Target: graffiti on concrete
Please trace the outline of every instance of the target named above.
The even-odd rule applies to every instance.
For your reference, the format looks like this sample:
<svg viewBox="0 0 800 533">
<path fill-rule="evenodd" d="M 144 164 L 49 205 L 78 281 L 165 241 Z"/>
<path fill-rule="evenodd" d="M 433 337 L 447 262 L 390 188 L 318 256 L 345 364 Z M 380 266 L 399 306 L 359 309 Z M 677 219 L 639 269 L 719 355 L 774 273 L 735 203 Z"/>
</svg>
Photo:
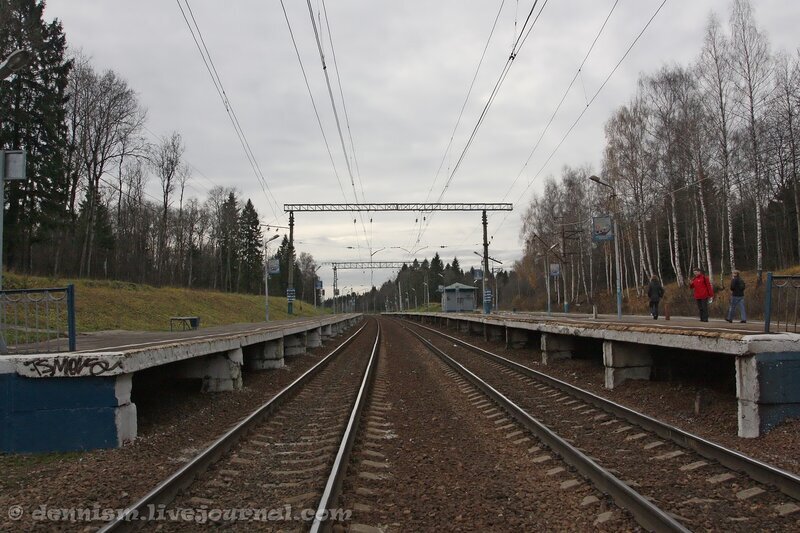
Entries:
<svg viewBox="0 0 800 533">
<path fill-rule="evenodd" d="M 95 357 L 79 357 L 68 356 L 64 357 L 40 358 L 29 361 L 25 361 L 24 365 L 35 372 L 39 377 L 50 377 L 63 376 L 67 377 L 82 376 L 100 376 L 109 374 L 122 366 L 122 361 L 112 361 Z"/>
</svg>

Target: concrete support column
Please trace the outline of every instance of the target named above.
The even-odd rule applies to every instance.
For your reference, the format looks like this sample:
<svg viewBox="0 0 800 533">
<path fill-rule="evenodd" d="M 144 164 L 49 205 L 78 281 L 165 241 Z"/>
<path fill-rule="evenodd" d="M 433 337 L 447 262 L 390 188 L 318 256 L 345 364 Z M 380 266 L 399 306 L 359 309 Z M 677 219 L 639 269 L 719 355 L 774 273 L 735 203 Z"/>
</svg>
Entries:
<svg viewBox="0 0 800 533">
<path fill-rule="evenodd" d="M 222 353 L 204 356 L 187 361 L 179 373 L 179 377 L 190 378 L 202 378 L 202 392 L 222 392 L 242 389 L 242 381 L 241 367 L 243 363 L 243 352 L 241 347 Z"/>
<path fill-rule="evenodd" d="M 570 336 L 547 333 L 542 333 L 540 343 L 542 355 L 542 364 L 549 364 L 557 360 L 564 359 L 568 359 L 572 358 L 575 348 L 575 338 Z"/>
<path fill-rule="evenodd" d="M 333 336 L 333 335 L 330 323 L 321 327 L 321 339 L 322 343 L 324 343 Z"/>
<path fill-rule="evenodd" d="M 245 367 L 249 370 L 260 370 L 280 368 L 284 366 L 284 351 L 283 338 L 280 338 L 249 347 L 244 351 L 244 357 Z"/>
<path fill-rule="evenodd" d="M 317 328 L 307 331 L 306 346 L 308 348 L 314 348 L 322 346 L 322 328 Z"/>
<path fill-rule="evenodd" d="M 746 438 L 755 438 L 772 428 L 787 418 L 800 418 L 800 353 L 794 352 L 786 353 L 766 353 L 737 357 L 736 362 L 736 384 L 738 404 L 738 436 Z"/>
<path fill-rule="evenodd" d="M 503 340 L 504 336 L 504 328 L 503 326 L 484 324 L 484 340 L 491 342 L 499 342 Z"/>
<path fill-rule="evenodd" d="M 652 368 L 652 358 L 648 346 L 622 342 L 605 340 L 603 344 L 603 359 L 605 367 L 605 388 L 613 389 L 629 379 L 649 380 Z"/>
<path fill-rule="evenodd" d="M 291 335 L 284 337 L 284 357 L 302 355 L 306 353 L 306 334 L 305 332 L 294 335 Z"/>
<path fill-rule="evenodd" d="M 456 321 L 456 327 L 458 332 L 461 333 L 469 333 L 470 331 L 470 326 L 469 322 L 463 321 Z"/>
<path fill-rule="evenodd" d="M 134 440 L 137 435 L 137 417 L 136 406 L 131 401 L 132 373 L 111 376 L 34 378 L 20 376 L 14 373 L 0 373 L 0 451 L 8 453 L 31 453 L 77 451 L 101 448 L 115 448 Z"/>
<path fill-rule="evenodd" d="M 505 347 L 508 349 L 522 349 L 527 346 L 529 339 L 529 332 L 525 330 L 505 327 Z"/>
</svg>

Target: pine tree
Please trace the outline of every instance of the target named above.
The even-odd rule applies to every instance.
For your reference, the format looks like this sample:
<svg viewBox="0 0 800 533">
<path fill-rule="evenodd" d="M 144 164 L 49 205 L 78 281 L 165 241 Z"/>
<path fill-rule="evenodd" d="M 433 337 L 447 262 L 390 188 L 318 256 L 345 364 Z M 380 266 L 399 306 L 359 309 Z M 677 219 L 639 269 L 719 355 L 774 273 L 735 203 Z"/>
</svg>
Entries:
<svg viewBox="0 0 800 533">
<path fill-rule="evenodd" d="M 36 241 L 52 243 L 65 219 L 64 209 L 67 190 L 63 159 L 66 140 L 65 121 L 65 90 L 71 63 L 65 59 L 66 42 L 60 21 L 55 20 L 47 25 L 43 19 L 44 2 L 32 0 L 0 0 L 0 61 L 19 48 L 33 53 L 30 63 L 9 79 L 0 80 L 0 107 L 3 111 L 3 119 L 0 123 L 0 149 L 25 149 L 27 153 L 27 181 L 6 184 L 5 192 L 8 208 L 4 221 L 5 262 L 9 267 L 30 270 L 33 266 L 32 246 Z M 44 253 L 48 260 L 53 255 Z"/>
<path fill-rule="evenodd" d="M 239 263 L 237 287 L 239 291 L 258 293 L 263 287 L 262 236 L 258 214 L 249 198 L 240 214 L 238 227 L 239 233 L 239 250 L 238 259 Z"/>
<path fill-rule="evenodd" d="M 220 278 L 222 281 L 221 287 L 223 291 L 231 292 L 235 289 L 234 285 L 238 263 L 239 246 L 238 245 L 238 233 L 239 211 L 236 198 L 234 193 L 230 192 L 227 198 L 222 205 L 219 223 L 219 236 L 218 249 L 220 262 L 219 265 L 221 269 Z"/>
</svg>

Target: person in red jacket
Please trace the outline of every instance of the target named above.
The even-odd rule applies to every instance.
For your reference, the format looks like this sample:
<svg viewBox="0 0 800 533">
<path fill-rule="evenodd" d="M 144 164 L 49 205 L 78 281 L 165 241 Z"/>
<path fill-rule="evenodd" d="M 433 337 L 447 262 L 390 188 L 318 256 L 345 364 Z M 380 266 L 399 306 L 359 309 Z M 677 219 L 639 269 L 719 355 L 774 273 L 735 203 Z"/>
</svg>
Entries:
<svg viewBox="0 0 800 533">
<path fill-rule="evenodd" d="M 714 295 L 712 286 L 709 279 L 701 268 L 694 268 L 694 277 L 688 286 L 694 290 L 694 297 L 697 303 L 701 321 L 708 322 L 708 304 Z"/>
</svg>

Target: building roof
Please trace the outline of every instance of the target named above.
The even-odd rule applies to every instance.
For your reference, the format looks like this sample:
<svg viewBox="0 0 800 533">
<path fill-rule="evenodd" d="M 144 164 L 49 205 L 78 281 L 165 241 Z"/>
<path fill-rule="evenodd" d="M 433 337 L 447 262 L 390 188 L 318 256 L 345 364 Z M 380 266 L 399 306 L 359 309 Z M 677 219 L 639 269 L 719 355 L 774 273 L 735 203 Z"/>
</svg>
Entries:
<svg viewBox="0 0 800 533">
<path fill-rule="evenodd" d="M 460 283 L 455 283 L 451 285 L 444 288 L 445 291 L 466 290 L 476 290 L 476 288 L 470 285 L 468 285 Z"/>
</svg>

